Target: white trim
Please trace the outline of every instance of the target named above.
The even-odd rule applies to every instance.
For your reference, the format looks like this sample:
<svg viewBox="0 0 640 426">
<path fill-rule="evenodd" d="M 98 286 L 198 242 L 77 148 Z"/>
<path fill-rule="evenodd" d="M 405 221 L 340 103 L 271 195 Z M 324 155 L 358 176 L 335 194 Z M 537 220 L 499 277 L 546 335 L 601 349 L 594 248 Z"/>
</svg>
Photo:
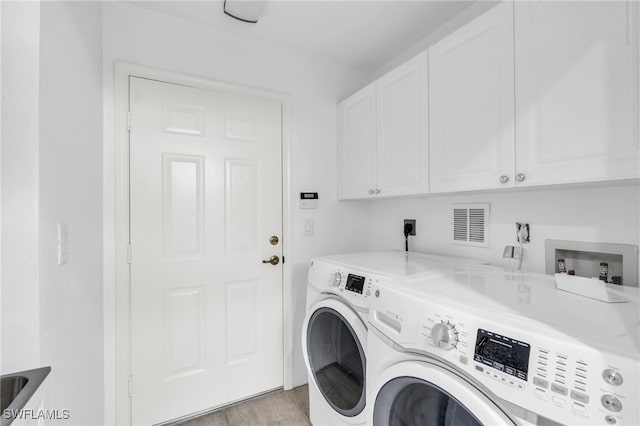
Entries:
<svg viewBox="0 0 640 426">
<path fill-rule="evenodd" d="M 115 183 L 114 189 L 115 203 L 115 304 L 105 303 L 105 311 L 115 313 L 115 346 L 105 346 L 105 359 L 115 356 L 115 419 L 117 424 L 131 424 L 131 410 L 128 392 L 128 382 L 131 369 L 130 302 L 129 284 L 130 280 L 127 252 L 129 241 L 129 167 L 127 119 L 128 105 L 129 76 L 134 76 L 186 85 L 211 90 L 221 90 L 276 101 L 282 104 L 282 211 L 283 219 L 282 228 L 283 254 L 285 261 L 283 265 L 283 382 L 285 390 L 293 387 L 293 307 L 291 231 L 290 206 L 290 97 L 286 94 L 254 88 L 239 86 L 190 75 L 156 69 L 151 67 L 116 61 L 114 76 L 115 87 L 114 100 L 114 149 Z"/>
</svg>

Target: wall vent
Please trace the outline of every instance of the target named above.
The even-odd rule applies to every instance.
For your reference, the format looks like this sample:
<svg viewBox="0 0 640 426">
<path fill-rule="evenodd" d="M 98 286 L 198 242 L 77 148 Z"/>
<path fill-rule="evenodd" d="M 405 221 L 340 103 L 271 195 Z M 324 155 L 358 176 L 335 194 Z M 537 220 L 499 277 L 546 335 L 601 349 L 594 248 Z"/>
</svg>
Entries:
<svg viewBox="0 0 640 426">
<path fill-rule="evenodd" d="M 485 247 L 489 246 L 488 240 L 489 212 L 490 203 L 475 203 L 471 204 L 452 204 L 452 243 L 472 246 Z"/>
</svg>

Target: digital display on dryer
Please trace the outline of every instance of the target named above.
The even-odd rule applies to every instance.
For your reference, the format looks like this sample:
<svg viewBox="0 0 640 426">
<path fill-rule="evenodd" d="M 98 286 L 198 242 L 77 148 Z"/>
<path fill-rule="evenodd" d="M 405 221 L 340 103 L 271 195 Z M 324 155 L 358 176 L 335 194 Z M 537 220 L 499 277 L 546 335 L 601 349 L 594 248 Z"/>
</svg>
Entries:
<svg viewBox="0 0 640 426">
<path fill-rule="evenodd" d="M 352 274 L 348 274 L 347 280 L 345 288 L 347 290 L 355 292 L 362 295 L 363 291 L 365 282 L 365 277 Z"/>
<path fill-rule="evenodd" d="M 520 379 L 526 381 L 528 376 L 528 368 L 530 352 L 530 344 L 514 339 L 486 330 L 478 329 L 474 357 L 475 361 L 498 370 L 502 372 Z"/>
</svg>

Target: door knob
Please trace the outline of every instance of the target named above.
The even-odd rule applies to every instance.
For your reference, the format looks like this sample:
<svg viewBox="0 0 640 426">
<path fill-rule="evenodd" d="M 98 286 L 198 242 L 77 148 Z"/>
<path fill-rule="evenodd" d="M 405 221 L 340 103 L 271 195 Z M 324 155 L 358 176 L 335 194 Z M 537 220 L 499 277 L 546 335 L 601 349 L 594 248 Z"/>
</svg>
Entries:
<svg viewBox="0 0 640 426">
<path fill-rule="evenodd" d="M 276 255 L 274 255 L 269 258 L 271 259 L 266 260 L 262 260 L 262 263 L 269 263 L 272 265 L 276 265 L 278 264 L 280 260 L 278 256 Z"/>
</svg>

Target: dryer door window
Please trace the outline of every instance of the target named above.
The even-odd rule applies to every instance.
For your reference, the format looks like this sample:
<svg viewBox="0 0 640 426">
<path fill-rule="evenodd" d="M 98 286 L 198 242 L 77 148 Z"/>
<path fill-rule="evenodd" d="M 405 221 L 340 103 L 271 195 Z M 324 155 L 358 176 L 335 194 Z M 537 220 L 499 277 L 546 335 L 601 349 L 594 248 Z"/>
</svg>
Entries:
<svg viewBox="0 0 640 426">
<path fill-rule="evenodd" d="M 310 317 L 307 329 L 307 350 L 310 367 L 316 384 L 322 394 L 331 407 L 343 416 L 352 417 L 358 415 L 365 407 L 365 358 L 362 345 L 353 328 L 340 313 L 326 306 L 315 311 Z"/>
<path fill-rule="evenodd" d="M 440 426 L 482 426 L 481 422 L 466 408 L 448 393 L 436 386 L 426 381 L 412 377 L 399 377 L 388 382 L 382 387 L 375 402 L 374 417 L 374 425 L 387 425 L 391 426 L 402 425 Z"/>
</svg>

